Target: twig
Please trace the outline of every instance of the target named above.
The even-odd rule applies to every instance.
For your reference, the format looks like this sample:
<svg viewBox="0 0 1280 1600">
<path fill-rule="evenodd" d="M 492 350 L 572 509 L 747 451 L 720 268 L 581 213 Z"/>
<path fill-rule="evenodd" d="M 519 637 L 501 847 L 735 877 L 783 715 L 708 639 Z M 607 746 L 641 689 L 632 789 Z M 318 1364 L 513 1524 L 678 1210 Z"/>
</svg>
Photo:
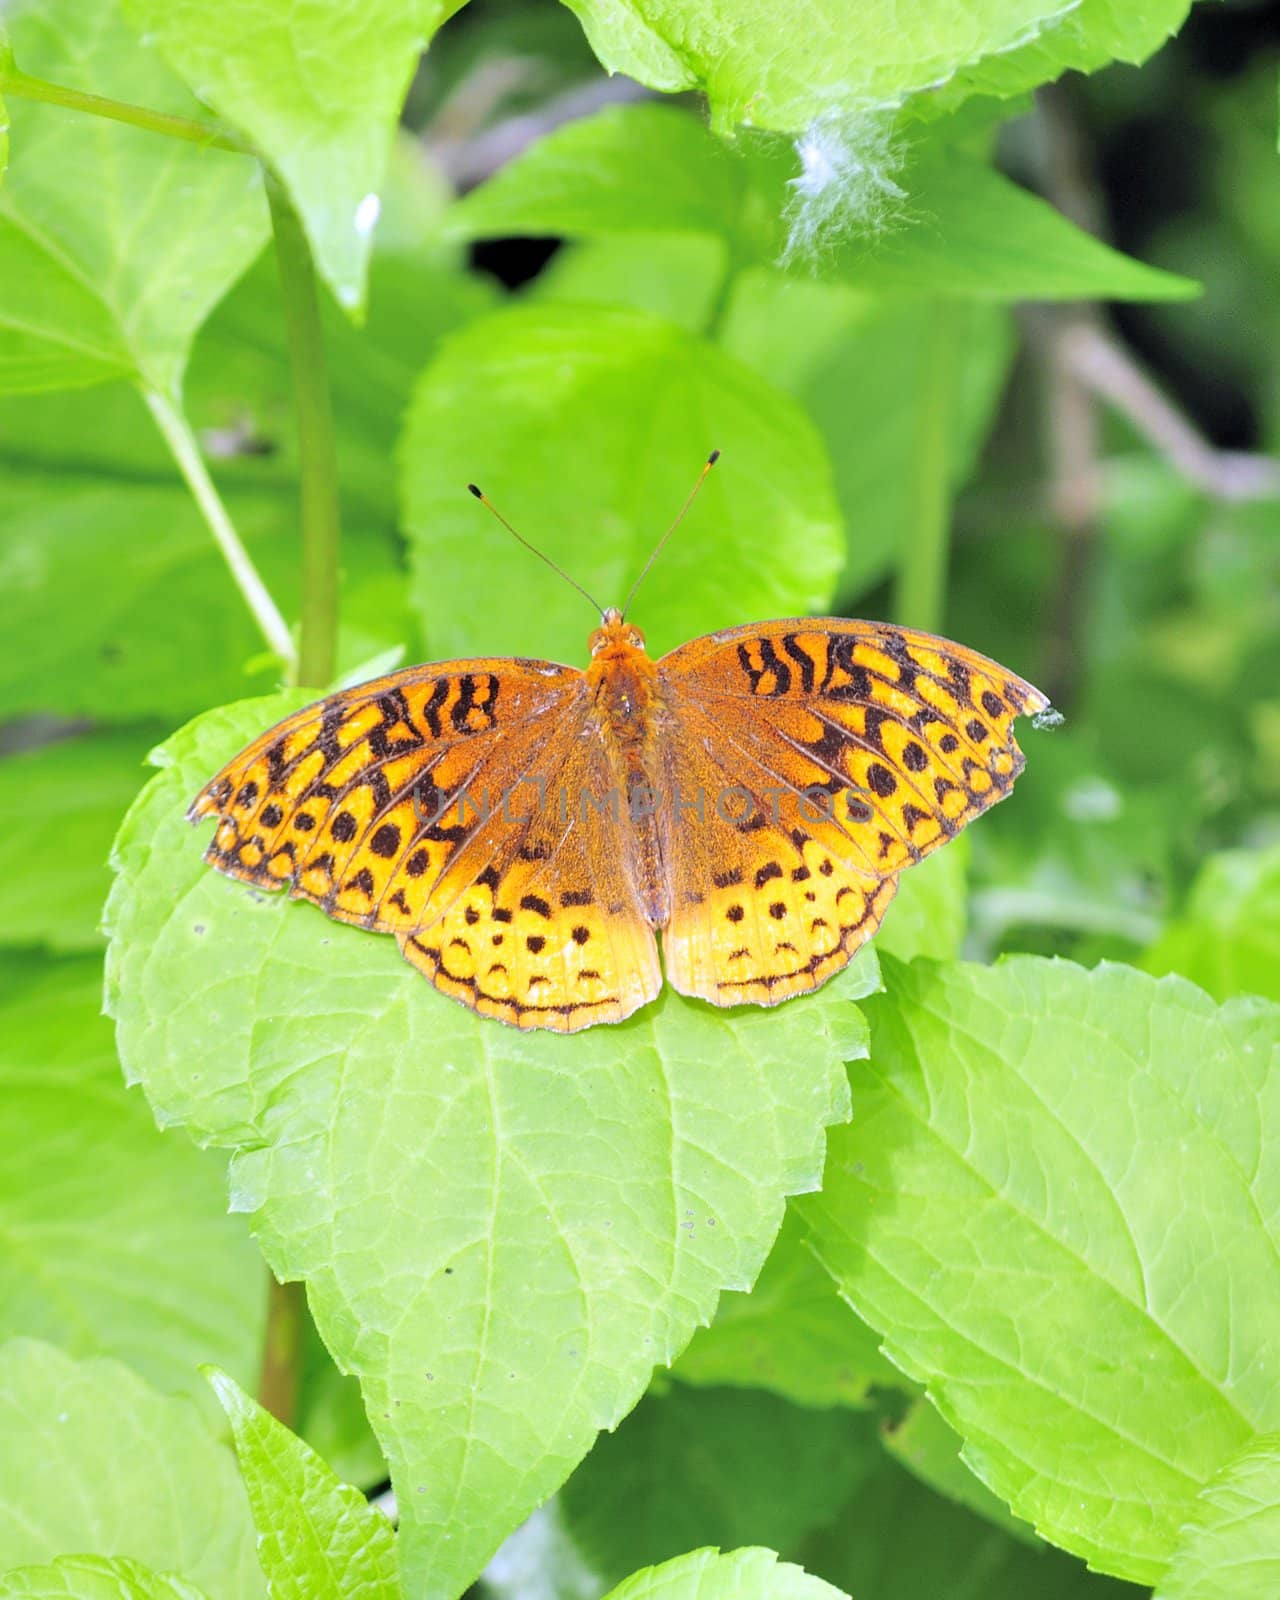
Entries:
<svg viewBox="0 0 1280 1600">
<path fill-rule="evenodd" d="M 450 181 L 460 189 L 470 188 L 493 174 L 544 135 L 565 124 L 587 116 L 609 105 L 630 103 L 651 97 L 652 91 L 623 75 L 591 80 L 571 88 L 532 111 L 507 118 L 463 141 L 428 131 L 426 146 L 429 154 Z"/>
<path fill-rule="evenodd" d="M 1049 340 L 1046 379 L 1046 419 L 1051 478 L 1050 499 L 1061 533 L 1057 579 L 1052 591 L 1043 687 L 1058 706 L 1068 703 L 1079 680 L 1079 663 L 1090 609 L 1093 569 L 1096 562 L 1100 502 L 1099 431 L 1091 394 L 1073 373 L 1062 348 L 1061 323 L 1055 323 Z M 1037 102 L 1046 136 L 1046 189 L 1058 209 L 1088 231 L 1100 233 L 1100 204 L 1072 102 L 1072 92 L 1066 84 L 1053 84 L 1039 91 Z M 1097 315 L 1096 307 L 1081 310 L 1082 321 Z"/>
<path fill-rule="evenodd" d="M 1153 382 L 1130 352 L 1100 325 L 1081 320 L 1063 327 L 1055 340 L 1064 364 L 1076 380 L 1123 415 L 1186 479 L 1215 498 L 1227 501 L 1245 501 L 1280 497 L 1280 460 L 1261 454 L 1220 450 L 1210 444 Z"/>
<path fill-rule="evenodd" d="M 1050 507 L 1062 534 L 1057 577 L 1053 593 L 1044 678 L 1045 691 L 1058 707 L 1066 704 L 1078 679 L 1081 636 L 1088 608 L 1099 530 L 1101 487 L 1098 420 L 1091 395 L 1072 370 L 1060 336 L 1049 344 L 1046 367 Z"/>
<path fill-rule="evenodd" d="M 195 437 L 181 409 L 167 396 L 151 389 L 143 391 L 146 402 L 228 566 L 235 581 L 271 651 L 282 660 L 291 678 L 296 672 L 296 654 L 290 629 L 244 546 L 208 472 Z"/>
</svg>

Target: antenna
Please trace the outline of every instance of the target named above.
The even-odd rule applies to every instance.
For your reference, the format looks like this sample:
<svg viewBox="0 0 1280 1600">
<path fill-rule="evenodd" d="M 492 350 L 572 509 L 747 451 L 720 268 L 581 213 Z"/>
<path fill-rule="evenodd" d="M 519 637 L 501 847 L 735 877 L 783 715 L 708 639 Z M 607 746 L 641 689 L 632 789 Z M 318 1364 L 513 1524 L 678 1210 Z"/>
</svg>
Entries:
<svg viewBox="0 0 1280 1600">
<path fill-rule="evenodd" d="M 467 487 L 470 493 L 483 504 L 518 542 L 545 563 L 590 603 L 603 619 L 604 611 L 586 590 L 558 566 L 554 561 L 516 531 L 494 506 L 485 494 L 473 483 L 469 483 Z"/>
<path fill-rule="evenodd" d="M 711 452 L 686 500 L 673 521 L 657 544 L 631 588 L 621 613 L 624 618 L 639 587 L 668 540 L 683 520 L 710 471 L 721 455 L 718 448 Z"/>
</svg>

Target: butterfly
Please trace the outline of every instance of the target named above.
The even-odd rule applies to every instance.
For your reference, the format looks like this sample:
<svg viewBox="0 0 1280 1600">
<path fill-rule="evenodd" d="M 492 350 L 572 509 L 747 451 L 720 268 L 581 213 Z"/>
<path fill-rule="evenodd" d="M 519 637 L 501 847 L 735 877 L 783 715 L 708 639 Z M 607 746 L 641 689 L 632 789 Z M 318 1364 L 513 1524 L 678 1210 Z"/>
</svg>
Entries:
<svg viewBox="0 0 1280 1600">
<path fill-rule="evenodd" d="M 878 928 L 900 875 L 1008 793 L 1025 761 L 1011 731 L 1018 715 L 1055 719 L 1042 692 L 985 657 L 942 638 L 882 623 L 831 618 L 783 620 L 716 631 L 651 660 L 639 630 L 610 608 L 592 635 L 586 670 L 535 660 L 498 657 L 416 666 L 328 696 L 264 732 L 203 787 L 187 814 L 218 821 L 205 859 L 228 876 L 309 899 L 337 920 L 395 935 L 403 955 L 443 993 L 516 1027 L 570 1031 L 622 1020 L 659 995 L 664 976 L 677 991 L 719 1005 L 774 1004 L 824 984 Z"/>
</svg>

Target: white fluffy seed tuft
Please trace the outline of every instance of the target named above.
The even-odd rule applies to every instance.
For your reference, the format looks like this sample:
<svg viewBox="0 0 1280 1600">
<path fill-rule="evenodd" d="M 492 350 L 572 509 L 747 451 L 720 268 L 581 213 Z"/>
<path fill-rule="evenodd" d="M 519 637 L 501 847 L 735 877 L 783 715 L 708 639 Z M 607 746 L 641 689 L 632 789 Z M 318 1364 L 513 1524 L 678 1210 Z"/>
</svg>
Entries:
<svg viewBox="0 0 1280 1600">
<path fill-rule="evenodd" d="M 816 263 L 831 246 L 850 233 L 881 233 L 899 217 L 907 193 L 895 180 L 903 165 L 904 153 L 895 138 L 892 113 L 880 110 L 851 114 L 826 114 L 814 121 L 794 145 L 802 167 L 798 176 L 788 181 L 792 192 L 784 216 L 788 231 L 781 264 Z"/>
</svg>

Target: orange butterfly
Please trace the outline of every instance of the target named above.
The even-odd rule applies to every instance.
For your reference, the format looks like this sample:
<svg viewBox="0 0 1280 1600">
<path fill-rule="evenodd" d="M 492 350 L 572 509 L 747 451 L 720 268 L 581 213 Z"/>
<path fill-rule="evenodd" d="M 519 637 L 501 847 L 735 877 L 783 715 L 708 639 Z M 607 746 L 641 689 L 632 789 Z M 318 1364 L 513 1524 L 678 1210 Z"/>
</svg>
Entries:
<svg viewBox="0 0 1280 1600">
<path fill-rule="evenodd" d="M 660 931 L 667 980 L 680 992 L 720 1005 L 776 1003 L 825 983 L 876 930 L 905 869 L 1007 794 L 1025 761 L 1011 733 L 1017 715 L 1048 713 L 1045 695 L 988 659 L 949 641 L 891 625 L 834 618 L 776 621 L 709 634 L 652 661 L 639 631 L 611 608 L 591 637 L 586 671 L 531 659 L 490 658 L 413 667 L 322 699 L 261 735 L 202 789 L 188 815 L 220 819 L 205 859 L 230 876 L 312 900 L 337 920 L 395 934 L 404 955 L 444 993 L 515 1026 L 568 1032 L 625 1018 L 658 995 L 663 981 L 654 932 Z"/>
</svg>

